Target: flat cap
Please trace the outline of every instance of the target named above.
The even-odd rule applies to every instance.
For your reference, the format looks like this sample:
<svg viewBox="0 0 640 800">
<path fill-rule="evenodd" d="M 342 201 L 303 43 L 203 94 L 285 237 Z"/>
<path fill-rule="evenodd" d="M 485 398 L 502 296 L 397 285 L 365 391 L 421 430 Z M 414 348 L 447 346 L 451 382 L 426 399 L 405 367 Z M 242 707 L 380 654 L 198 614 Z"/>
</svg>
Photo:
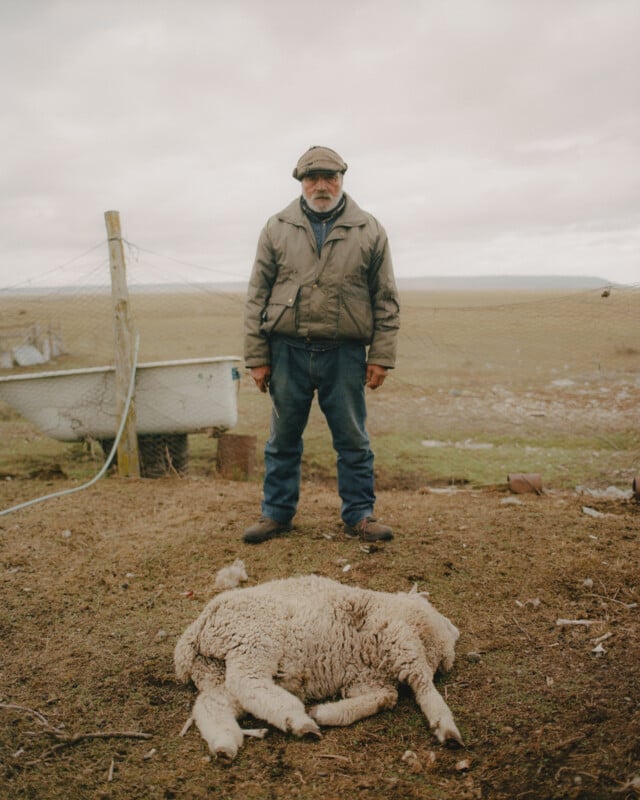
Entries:
<svg viewBox="0 0 640 800">
<path fill-rule="evenodd" d="M 330 148 L 322 146 L 312 146 L 302 155 L 293 171 L 293 177 L 301 181 L 307 174 L 315 172 L 337 172 L 344 173 L 347 169 L 347 165 L 338 153 Z"/>
</svg>

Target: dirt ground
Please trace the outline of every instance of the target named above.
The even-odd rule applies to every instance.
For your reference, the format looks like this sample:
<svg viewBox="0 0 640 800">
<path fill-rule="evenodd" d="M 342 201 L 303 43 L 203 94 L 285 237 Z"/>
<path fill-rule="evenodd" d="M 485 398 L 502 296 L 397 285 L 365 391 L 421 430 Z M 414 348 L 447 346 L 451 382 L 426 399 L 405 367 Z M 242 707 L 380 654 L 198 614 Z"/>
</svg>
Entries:
<svg viewBox="0 0 640 800">
<path fill-rule="evenodd" d="M 0 576 L 3 602 L 0 608 L 0 745 L 2 798 L 52 798 L 268 798 L 459 799 L 632 798 L 640 795 L 640 631 L 638 626 L 640 506 L 630 499 L 545 490 L 542 495 L 512 495 L 506 486 L 487 490 L 386 489 L 379 492 L 377 512 L 397 532 L 394 541 L 369 552 L 340 532 L 338 501 L 332 483 L 305 483 L 295 531 L 290 536 L 251 548 L 240 541 L 242 529 L 257 517 L 260 483 L 205 478 L 121 479 L 109 477 L 90 488 L 0 517 Z M 396 708 L 344 729 L 326 729 L 321 740 L 298 740 L 272 729 L 264 740 L 249 739 L 232 764 L 213 760 L 195 728 L 180 736 L 195 697 L 193 688 L 174 681 L 172 659 L 174 643 L 212 594 L 216 571 L 239 558 L 244 560 L 251 584 L 273 578 L 314 572 L 351 584 L 385 591 L 407 591 L 416 583 L 461 630 L 454 670 L 437 681 L 465 739 L 464 749 L 439 746 L 407 690 Z M 4 480 L 0 485 L 0 509 L 67 487 L 67 480 Z"/>
</svg>

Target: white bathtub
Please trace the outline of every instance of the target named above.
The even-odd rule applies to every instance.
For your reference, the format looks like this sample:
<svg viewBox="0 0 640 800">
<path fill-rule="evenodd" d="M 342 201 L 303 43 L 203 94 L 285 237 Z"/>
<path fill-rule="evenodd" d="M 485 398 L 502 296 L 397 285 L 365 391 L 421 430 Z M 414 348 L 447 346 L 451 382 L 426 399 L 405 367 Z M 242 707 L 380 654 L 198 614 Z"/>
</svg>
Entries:
<svg viewBox="0 0 640 800">
<path fill-rule="evenodd" d="M 136 427 L 138 434 L 188 434 L 210 427 L 231 428 L 237 424 L 237 369 L 238 357 L 229 356 L 138 364 L 136 373 L 135 396 Z M 75 441 L 90 437 L 97 439 L 113 439 L 120 422 L 115 413 L 115 367 L 90 368 L 32 373 L 0 377 L 0 398 L 49 436 L 61 441 Z"/>
</svg>

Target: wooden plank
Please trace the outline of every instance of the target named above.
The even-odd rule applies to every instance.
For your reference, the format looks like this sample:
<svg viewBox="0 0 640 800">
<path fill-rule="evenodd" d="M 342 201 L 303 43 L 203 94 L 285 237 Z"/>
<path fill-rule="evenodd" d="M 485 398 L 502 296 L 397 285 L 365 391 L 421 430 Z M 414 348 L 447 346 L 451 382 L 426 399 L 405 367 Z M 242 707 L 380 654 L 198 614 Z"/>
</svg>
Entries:
<svg viewBox="0 0 640 800">
<path fill-rule="evenodd" d="M 115 373 L 116 415 L 119 422 L 122 418 L 126 403 L 134 361 L 133 330 L 126 277 L 126 267 L 121 232 L 119 211 L 106 211 L 105 218 L 108 238 L 115 340 Z M 122 477 L 140 477 L 140 466 L 136 428 L 135 394 L 130 405 L 124 430 L 117 451 L 118 474 Z"/>
</svg>

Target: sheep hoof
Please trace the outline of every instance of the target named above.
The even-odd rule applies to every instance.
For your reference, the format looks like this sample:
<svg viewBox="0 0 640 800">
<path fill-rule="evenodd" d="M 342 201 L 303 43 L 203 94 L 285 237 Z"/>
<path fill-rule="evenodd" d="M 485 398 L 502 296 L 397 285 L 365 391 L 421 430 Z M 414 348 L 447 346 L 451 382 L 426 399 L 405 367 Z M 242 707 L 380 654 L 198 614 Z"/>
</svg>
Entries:
<svg viewBox="0 0 640 800">
<path fill-rule="evenodd" d="M 214 754 L 217 758 L 223 761 L 232 761 L 236 757 L 237 753 L 237 749 L 236 749 L 229 746 L 225 747 L 219 747 L 215 749 Z"/>
<path fill-rule="evenodd" d="M 322 734 L 320 729 L 316 723 L 311 719 L 310 719 L 298 728 L 293 731 L 296 736 L 302 737 L 306 735 L 312 735 L 321 738 Z"/>
<path fill-rule="evenodd" d="M 231 762 L 237 755 L 245 740 L 239 727 L 237 731 L 229 731 L 227 736 L 219 736 L 216 740 L 210 741 L 209 746 L 210 752 L 218 759 L 224 762 Z"/>
<path fill-rule="evenodd" d="M 435 728 L 434 732 L 439 742 L 449 747 L 465 747 L 461 736 L 457 728 L 453 723 L 448 727 L 439 723 Z"/>
</svg>

